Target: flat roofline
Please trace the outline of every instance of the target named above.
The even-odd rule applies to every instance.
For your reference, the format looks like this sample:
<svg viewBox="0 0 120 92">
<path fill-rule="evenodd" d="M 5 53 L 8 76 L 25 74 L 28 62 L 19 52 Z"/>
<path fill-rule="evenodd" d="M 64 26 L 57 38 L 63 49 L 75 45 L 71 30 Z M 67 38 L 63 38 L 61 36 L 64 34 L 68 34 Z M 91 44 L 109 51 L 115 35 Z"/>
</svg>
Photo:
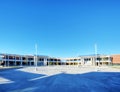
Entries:
<svg viewBox="0 0 120 92">
<path fill-rule="evenodd" d="M 27 54 L 27 55 L 15 54 L 2 53 L 0 53 L 0 55 L 6 55 L 19 56 L 35 56 L 35 54 L 31 55 Z M 38 55 L 36 56 L 43 57 L 48 57 L 50 56 L 42 55 Z"/>
</svg>

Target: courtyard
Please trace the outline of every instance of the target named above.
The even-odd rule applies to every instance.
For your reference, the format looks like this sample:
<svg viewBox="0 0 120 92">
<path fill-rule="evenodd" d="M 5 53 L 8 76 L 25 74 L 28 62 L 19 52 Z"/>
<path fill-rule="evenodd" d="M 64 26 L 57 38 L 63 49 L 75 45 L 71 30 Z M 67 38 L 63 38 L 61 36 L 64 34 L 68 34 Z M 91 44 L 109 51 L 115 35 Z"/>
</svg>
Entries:
<svg viewBox="0 0 120 92">
<path fill-rule="evenodd" d="M 120 69 L 118 68 L 114 68 L 106 66 L 102 67 L 92 66 L 62 66 L 56 65 L 58 66 L 43 66 L 35 68 L 36 67 L 25 67 L 14 69 L 0 69 L 0 92 L 120 92 Z"/>
</svg>

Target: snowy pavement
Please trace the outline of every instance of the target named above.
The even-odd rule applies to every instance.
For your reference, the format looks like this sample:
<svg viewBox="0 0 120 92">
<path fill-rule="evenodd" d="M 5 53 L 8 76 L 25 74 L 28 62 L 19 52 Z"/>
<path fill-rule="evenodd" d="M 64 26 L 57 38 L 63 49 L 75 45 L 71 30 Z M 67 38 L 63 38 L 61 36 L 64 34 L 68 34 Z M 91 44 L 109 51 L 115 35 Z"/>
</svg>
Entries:
<svg viewBox="0 0 120 92">
<path fill-rule="evenodd" d="M 36 72 L 34 67 L 26 67 L 18 69 L 11 69 L 3 71 L 4 70 L 0 70 L 0 92 L 120 92 L 120 69 L 118 69 L 107 67 L 88 67 L 66 66 L 46 66 L 42 67 L 37 67 L 37 71 Z"/>
</svg>

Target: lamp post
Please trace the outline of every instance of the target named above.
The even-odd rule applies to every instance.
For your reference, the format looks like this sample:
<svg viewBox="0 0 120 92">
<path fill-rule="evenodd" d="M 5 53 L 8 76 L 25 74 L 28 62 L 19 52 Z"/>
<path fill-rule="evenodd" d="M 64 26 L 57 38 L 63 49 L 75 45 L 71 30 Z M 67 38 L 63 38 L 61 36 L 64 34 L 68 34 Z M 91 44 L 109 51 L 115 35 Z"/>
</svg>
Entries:
<svg viewBox="0 0 120 92">
<path fill-rule="evenodd" d="M 95 64 L 97 61 L 97 44 L 95 44 Z"/>
<path fill-rule="evenodd" d="M 35 71 L 37 71 L 37 44 L 35 44 L 35 59 L 34 57 L 35 63 Z"/>
</svg>

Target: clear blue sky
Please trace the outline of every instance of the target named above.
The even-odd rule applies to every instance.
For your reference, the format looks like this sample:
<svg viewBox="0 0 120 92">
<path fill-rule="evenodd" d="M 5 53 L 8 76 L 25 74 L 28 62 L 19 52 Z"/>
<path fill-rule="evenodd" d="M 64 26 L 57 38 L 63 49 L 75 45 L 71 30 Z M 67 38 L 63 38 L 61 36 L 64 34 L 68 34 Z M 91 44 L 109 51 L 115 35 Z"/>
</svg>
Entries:
<svg viewBox="0 0 120 92">
<path fill-rule="evenodd" d="M 98 53 L 103 54 L 120 54 L 120 0 L 0 0 L 0 52 L 3 53 L 24 54 L 35 54 L 35 50 L 34 46 L 36 42 L 38 45 L 38 54 L 42 55 L 46 55 L 60 57 L 68 57 L 80 55 L 85 55 L 94 54 L 94 44 L 97 43 L 98 49 Z"/>
</svg>

